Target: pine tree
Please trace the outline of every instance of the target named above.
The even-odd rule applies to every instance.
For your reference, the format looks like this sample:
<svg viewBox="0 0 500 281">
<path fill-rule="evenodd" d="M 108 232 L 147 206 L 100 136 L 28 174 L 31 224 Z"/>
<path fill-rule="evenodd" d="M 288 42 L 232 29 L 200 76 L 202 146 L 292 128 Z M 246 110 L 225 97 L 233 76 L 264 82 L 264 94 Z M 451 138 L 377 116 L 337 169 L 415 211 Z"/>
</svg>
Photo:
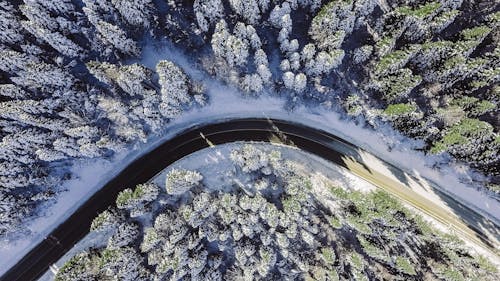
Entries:
<svg viewBox="0 0 500 281">
<path fill-rule="evenodd" d="M 21 23 L 26 31 L 27 30 L 32 34 L 37 37 L 46 42 L 61 54 L 73 58 L 84 58 L 87 52 L 75 43 L 57 31 L 53 32 L 47 29 L 41 28 L 34 22 L 25 22 L 27 21 Z"/>
<path fill-rule="evenodd" d="M 241 66 L 245 64 L 249 55 L 249 47 L 246 38 L 236 36 L 229 33 L 226 22 L 224 20 L 220 20 L 216 25 L 214 33 L 211 41 L 212 49 L 216 57 L 224 59 L 230 67 Z"/>
<path fill-rule="evenodd" d="M 172 62 L 163 60 L 158 63 L 156 67 L 156 72 L 158 73 L 161 90 L 161 102 L 159 107 L 162 115 L 167 118 L 173 118 L 179 115 L 187 107 L 191 106 L 193 99 L 189 92 L 188 83 L 188 78 L 182 70 Z"/>
<path fill-rule="evenodd" d="M 246 0 L 247 1 L 239 0 L 230 0 L 229 2 L 234 11 L 240 16 L 244 18 L 248 23 L 253 24 L 257 24 L 261 17 L 261 12 L 265 12 L 268 7 L 268 1 Z"/>
<path fill-rule="evenodd" d="M 14 190 L 18 188 L 26 187 L 38 183 L 37 179 L 33 175 L 32 171 L 29 166 L 22 163 L 14 159 L 4 159 L 7 157 L 1 156 L 0 157 L 3 160 L 0 160 L 0 185 L 3 191 Z M 2 141 L 0 150 L 4 150 L 4 145 Z"/>
<path fill-rule="evenodd" d="M 49 11 L 55 14 L 60 15 L 67 15 L 75 11 L 75 7 L 71 0 L 59 0 L 51 2 L 49 2 L 41 0 L 22 0 L 24 1 L 26 5 L 33 6 L 38 6 L 38 5 L 42 6 Z"/>
<path fill-rule="evenodd" d="M 22 87 L 25 87 L 32 90 L 39 90 L 45 92 L 52 92 L 55 90 L 65 90 L 70 88 L 73 84 L 75 82 L 74 77 L 65 70 L 55 66 L 41 62 L 33 62 L 26 64 L 26 68 L 21 70 L 17 73 L 18 77 L 12 77 L 11 80 L 16 84 Z"/>
<path fill-rule="evenodd" d="M 173 169 L 167 175 L 166 183 L 166 187 L 167 193 L 174 195 L 180 195 L 188 191 L 192 188 L 197 186 L 203 178 L 198 172 L 193 172 L 193 171 Z"/>
<path fill-rule="evenodd" d="M 14 99 L 29 99 L 31 96 L 31 94 L 16 86 L 17 85 L 9 84 L 0 84 L 0 95 L 6 97 L 8 97 Z"/>
<path fill-rule="evenodd" d="M 101 20 L 96 24 L 96 28 L 104 42 L 108 43 L 114 47 L 122 53 L 126 55 L 137 56 L 140 54 L 140 50 L 135 41 L 127 36 L 127 33 L 122 29 L 118 26 Z"/>
<path fill-rule="evenodd" d="M 19 71 L 27 69 L 29 64 L 38 62 L 38 58 L 30 56 L 24 53 L 22 53 L 12 50 L 7 49 L 1 50 L 0 48 L 0 69 L 8 73 L 13 74 L 17 74 Z"/>
<path fill-rule="evenodd" d="M 151 22 L 153 15 L 153 10 L 154 8 L 152 0 L 111 0 L 112 4 L 121 15 L 127 23 L 133 26 L 139 26 L 145 28 L 150 28 Z"/>
<path fill-rule="evenodd" d="M 199 28 L 206 33 L 208 30 L 210 25 L 211 25 L 218 20 L 223 17 L 224 12 L 223 8 L 223 4 L 221 0 L 195 0 L 193 6 L 193 7 Z"/>
<path fill-rule="evenodd" d="M 50 114 L 54 111 L 49 107 L 50 104 L 42 101 L 28 100 L 18 100 L 14 101 L 9 101 L 0 103 L 0 118 L 8 119 L 28 125 L 48 129 L 52 131 L 57 131 L 64 130 L 67 124 L 62 119 L 51 119 L 42 115 Z"/>
<path fill-rule="evenodd" d="M 131 110 L 129 106 L 118 99 L 111 97 L 104 96 L 99 98 L 98 106 L 106 113 L 106 117 L 113 123 L 113 127 L 114 133 L 117 137 L 121 138 L 127 142 L 138 141 L 145 141 L 146 137 L 146 133 L 142 124 L 138 120 L 134 122 L 134 117 Z"/>
<path fill-rule="evenodd" d="M 22 29 L 19 18 L 16 14 L 15 8 L 7 1 L 0 1 L 0 42 L 2 43 L 14 45 L 22 41 L 24 36 L 20 33 Z"/>
</svg>

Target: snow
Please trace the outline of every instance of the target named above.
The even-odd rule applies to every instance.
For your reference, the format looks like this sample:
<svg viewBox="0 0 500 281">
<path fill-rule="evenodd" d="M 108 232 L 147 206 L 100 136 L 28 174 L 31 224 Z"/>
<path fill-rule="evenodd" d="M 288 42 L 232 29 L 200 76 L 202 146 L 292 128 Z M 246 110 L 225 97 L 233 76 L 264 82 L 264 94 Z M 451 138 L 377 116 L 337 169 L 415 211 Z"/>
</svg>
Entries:
<svg viewBox="0 0 500 281">
<path fill-rule="evenodd" d="M 199 172 L 204 176 L 203 181 L 204 185 L 208 187 L 222 187 L 231 183 L 235 180 L 234 175 L 230 171 L 234 168 L 234 164 L 231 160 L 229 156 L 233 149 L 241 148 L 241 145 L 249 142 L 237 142 L 215 146 L 203 149 L 182 158 L 167 167 L 152 178 L 149 182 L 153 182 L 164 190 L 166 175 L 173 169 L 180 169 L 195 170 Z M 314 155 L 292 147 L 259 142 L 250 142 L 259 149 L 265 151 L 280 150 L 282 158 L 294 162 L 297 171 L 302 172 L 306 175 L 312 175 L 315 186 L 320 187 L 328 183 L 335 186 L 339 186 L 348 189 L 368 191 L 374 190 L 375 186 L 355 176 L 345 169 Z M 76 254 L 93 247 L 94 248 L 106 245 L 109 234 L 92 232 L 88 234 L 60 259 L 54 264 L 59 269 L 67 261 Z M 38 281 L 48 281 L 54 279 L 54 273 L 49 269 Z M 318 191 L 328 193 L 328 189 L 319 187 Z M 246 179 L 240 178 L 238 182 L 246 182 Z"/>
<path fill-rule="evenodd" d="M 250 142 L 255 146 L 260 150 L 268 152 L 279 150 L 283 159 L 293 162 L 295 170 L 311 176 L 314 189 L 319 198 L 331 198 L 326 185 L 337 186 L 349 189 L 367 192 L 375 190 L 375 186 L 356 176 L 346 169 L 317 156 L 290 146 L 257 142 Z M 235 179 L 232 170 L 234 165 L 229 156 L 233 149 L 241 148 L 241 145 L 249 142 L 236 142 L 211 147 L 203 149 L 182 158 L 167 167 L 149 180 L 164 189 L 166 176 L 171 169 L 179 169 L 196 170 L 204 176 L 203 181 L 205 185 L 212 188 L 217 187 L 223 187 L 237 180 L 242 183 L 248 181 L 243 178 Z M 89 233 L 59 260 L 54 265 L 59 268 L 74 255 L 92 247 L 104 246 L 108 237 L 105 233 Z M 429 223 L 441 231 L 450 232 L 449 226 L 444 225 L 407 204 L 403 204 L 418 213 Z M 489 256 L 488 252 L 474 246 L 466 241 L 469 249 L 484 255 Z M 45 281 L 54 280 L 54 274 L 49 270 L 38 280 Z M 324 200 L 326 204 L 332 208 L 337 207 L 331 204 L 330 200 Z M 491 261 L 498 262 L 493 257 Z"/>
<path fill-rule="evenodd" d="M 33 247 L 45 237 L 63 221 L 66 219 L 84 202 L 110 179 L 114 177 L 134 159 L 140 155 L 138 151 L 128 154 L 124 152 L 117 154 L 112 161 L 107 161 L 102 159 L 90 161 L 78 161 L 72 168 L 73 174 L 78 175 L 74 179 L 67 181 L 61 189 L 69 191 L 60 193 L 57 201 L 44 211 L 43 215 L 34 220 L 27 223 L 27 227 L 32 233 L 24 238 L 12 241 L 4 240 L 0 242 L 0 257 L 10 257 L 0 259 L 0 274 L 4 273 L 27 253 Z"/>
<path fill-rule="evenodd" d="M 355 176 L 347 170 L 336 165 L 317 156 L 289 146 L 280 145 L 258 142 L 250 142 L 251 143 L 259 149 L 268 152 L 275 150 L 280 150 L 283 159 L 292 161 L 297 169 L 307 175 L 311 175 L 318 181 L 329 181 L 332 185 L 339 186 L 354 190 L 370 191 L 376 189 L 373 185 Z M 228 172 L 233 168 L 234 164 L 229 157 L 231 151 L 241 147 L 241 145 L 248 142 L 234 142 L 220 145 L 200 150 L 185 157 L 177 161 L 156 175 L 151 181 L 159 186 L 163 186 L 165 182 L 166 176 L 171 169 L 178 169 L 197 170 L 203 175 L 211 175 L 208 177 L 204 177 L 203 181 L 206 186 L 222 186 L 233 180 L 233 174 Z"/>
<path fill-rule="evenodd" d="M 438 197 L 432 194 L 431 186 L 437 186 L 454 198 L 500 224 L 500 204 L 483 191 L 469 184 L 472 179 L 481 176 L 460 165 L 439 165 L 447 161 L 446 156 L 428 156 L 413 149 L 419 146 L 419 142 L 402 136 L 388 125 L 375 131 L 364 128 L 363 123 L 345 119 L 341 114 L 321 107 L 312 108 L 303 106 L 296 108 L 292 113 L 284 110 L 285 100 L 272 93 L 264 93 L 258 98 L 245 97 L 234 88 L 214 80 L 194 67 L 194 63 L 189 60 L 185 55 L 168 44 L 164 44 L 158 50 L 152 44 L 144 48 L 142 63 L 153 69 L 159 60 L 170 60 L 178 64 L 192 79 L 204 81 L 210 101 L 207 106 L 190 110 L 169 124 L 163 133 L 149 138 L 146 143 L 139 144 L 129 151 L 120 153 L 109 161 L 101 160 L 78 160 L 73 169 L 76 179 L 66 182 L 64 186 L 68 191 L 60 195 L 58 202 L 45 210 L 44 216 L 29 223 L 32 234 L 18 241 L 0 241 L 0 274 L 4 273 L 35 245 L 105 183 L 135 159 L 151 150 L 189 126 L 234 118 L 257 117 L 283 119 L 325 130 L 350 142 L 406 171 L 405 179 L 411 179 L 410 174 L 418 180 L 409 180 L 423 187 L 418 190 L 424 195 Z M 363 160 L 376 162 L 380 170 L 389 169 L 375 158 L 367 153 L 361 153 Z"/>
<path fill-rule="evenodd" d="M 96 232 L 92 232 L 88 234 L 73 247 L 62 257 L 54 264 L 51 266 L 56 269 L 60 269 L 64 264 L 67 261 L 74 256 L 88 249 L 93 248 L 105 247 L 110 236 L 110 233 L 100 232 L 102 233 Z M 52 269 L 48 269 L 38 280 L 39 281 L 45 281 L 54 280 L 55 274 Z"/>
</svg>

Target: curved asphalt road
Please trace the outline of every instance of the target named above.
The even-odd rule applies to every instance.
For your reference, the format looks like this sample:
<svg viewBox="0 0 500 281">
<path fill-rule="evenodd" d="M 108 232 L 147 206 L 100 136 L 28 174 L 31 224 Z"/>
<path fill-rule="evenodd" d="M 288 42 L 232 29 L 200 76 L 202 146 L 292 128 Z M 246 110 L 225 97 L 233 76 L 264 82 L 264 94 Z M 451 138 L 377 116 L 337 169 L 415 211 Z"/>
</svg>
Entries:
<svg viewBox="0 0 500 281">
<path fill-rule="evenodd" d="M 366 153 L 352 144 L 326 132 L 287 121 L 260 118 L 256 119 L 224 120 L 213 124 L 192 127 L 165 142 L 147 154 L 136 160 L 84 203 L 81 207 L 34 248 L 21 260 L 0 278 L 0 280 L 18 280 L 22 281 L 35 280 L 47 271 L 50 265 L 54 263 L 88 233 L 93 218 L 113 204 L 118 193 L 125 188 L 130 188 L 145 182 L 172 163 L 196 151 L 213 145 L 237 141 L 272 141 L 294 146 L 324 158 L 350 170 L 351 172 L 395 196 L 452 228 L 459 235 L 493 254 L 498 256 L 498 226 L 450 197 L 435 190 L 443 201 L 452 209 L 452 213 L 428 199 L 416 193 L 399 181 L 395 180 L 370 168 L 370 163 L 364 163 L 359 153 Z M 400 169 L 378 159 L 388 167 L 393 174 L 405 174 Z"/>
</svg>

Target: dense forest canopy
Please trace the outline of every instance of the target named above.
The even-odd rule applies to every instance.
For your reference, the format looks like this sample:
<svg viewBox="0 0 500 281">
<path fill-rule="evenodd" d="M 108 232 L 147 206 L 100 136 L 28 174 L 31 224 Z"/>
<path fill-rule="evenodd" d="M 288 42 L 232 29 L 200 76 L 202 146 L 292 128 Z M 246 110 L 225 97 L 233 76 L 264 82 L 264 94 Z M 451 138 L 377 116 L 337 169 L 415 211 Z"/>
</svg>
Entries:
<svg viewBox="0 0 500 281">
<path fill-rule="evenodd" d="M 229 0 L 168 1 L 164 0 L 1 0 L 0 8 L 0 235 L 19 233 L 23 221 L 33 216 L 61 192 L 62 183 L 72 176 L 69 169 L 76 158 L 105 158 L 164 129 L 170 121 L 187 109 L 203 106 L 209 101 L 201 81 L 197 81 L 172 61 L 159 60 L 153 70 L 141 64 L 143 47 L 160 42 L 168 42 L 185 51 L 192 63 L 216 79 L 241 90 L 242 94 L 256 98 L 265 92 L 287 99 L 287 111 L 299 105 L 321 106 L 367 120 L 367 125 L 375 129 L 386 122 L 409 137 L 424 140 L 424 150 L 430 154 L 447 153 L 489 176 L 488 189 L 498 192 L 500 142 L 498 105 L 500 94 L 499 3 L 487 0 L 408 1 L 342 0 L 325 1 L 317 0 Z"/>
<path fill-rule="evenodd" d="M 439 231 L 383 191 L 354 191 L 342 186 L 331 185 L 334 181 L 316 178 L 303 168 L 304 164 L 285 159 L 277 148 L 264 148 L 247 144 L 230 151 L 218 153 L 230 161 L 232 165 L 221 165 L 217 175 L 174 167 L 167 172 L 162 183 L 151 182 L 123 191 L 118 195 L 115 206 L 98 215 L 92 223 L 92 231 L 103 236 L 104 246 L 81 250 L 64 264 L 56 275 L 56 281 L 99 280 L 114 278 L 121 280 L 482 280 L 497 280 L 499 276 L 496 267 L 483 256 L 473 255 L 457 237 Z M 222 174 L 231 179 L 222 183 L 208 179 Z"/>
</svg>

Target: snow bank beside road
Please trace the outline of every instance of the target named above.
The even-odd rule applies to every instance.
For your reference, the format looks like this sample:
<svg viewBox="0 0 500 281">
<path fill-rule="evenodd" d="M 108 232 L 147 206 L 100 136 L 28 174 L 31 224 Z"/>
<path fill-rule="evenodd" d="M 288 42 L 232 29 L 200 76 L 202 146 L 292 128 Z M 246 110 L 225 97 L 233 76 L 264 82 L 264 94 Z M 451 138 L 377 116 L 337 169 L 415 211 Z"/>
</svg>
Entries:
<svg viewBox="0 0 500 281">
<path fill-rule="evenodd" d="M 188 59 L 179 52 L 166 47 L 159 50 L 144 48 L 150 54 L 141 61 L 148 66 L 155 65 L 158 59 L 172 60 L 181 66 L 189 76 L 204 82 L 211 103 L 204 107 L 188 111 L 174 121 L 170 123 L 163 133 L 149 138 L 147 142 L 136 145 L 128 151 L 122 152 L 109 161 L 101 160 L 79 160 L 73 167 L 75 178 L 64 185 L 69 190 L 60 195 L 57 203 L 51 206 L 44 212 L 44 216 L 30 222 L 31 235 L 17 241 L 0 241 L 0 274 L 4 273 L 34 246 L 63 221 L 106 182 L 134 160 L 183 130 L 196 124 L 206 124 L 219 120 L 250 117 L 283 119 L 321 129 L 338 136 L 399 167 L 423 181 L 427 179 L 433 182 L 448 194 L 470 207 L 496 221 L 500 221 L 500 203 L 475 187 L 468 184 L 475 175 L 468 169 L 458 166 L 441 165 L 445 156 L 427 156 L 413 149 L 418 146 L 418 142 L 403 136 L 388 126 L 380 127 L 375 131 L 345 118 L 339 113 L 322 108 L 309 108 L 304 106 L 296 108 L 291 112 L 284 110 L 285 100 L 266 92 L 257 98 L 244 97 L 235 89 L 210 78 L 192 66 Z"/>
<path fill-rule="evenodd" d="M 205 176 L 203 180 L 205 185 L 209 187 L 223 187 L 232 184 L 235 179 L 234 174 L 230 172 L 234 167 L 234 163 L 229 156 L 232 150 L 236 149 L 249 142 L 237 142 L 204 149 L 191 154 L 175 162 L 153 177 L 150 181 L 154 183 L 161 188 L 165 187 L 166 174 L 173 169 L 185 169 L 199 172 Z M 313 178 L 324 184 L 325 182 L 348 189 L 356 190 L 371 191 L 377 188 L 362 179 L 358 178 L 345 169 L 340 167 L 312 154 L 286 146 L 273 145 L 266 143 L 252 142 L 252 145 L 261 150 L 268 152 L 275 150 L 281 151 L 282 159 L 291 160 L 301 166 L 296 169 L 307 174 L 314 174 Z M 61 258 L 55 264 L 57 268 L 61 268 L 65 262 L 78 253 L 93 247 L 105 246 L 109 235 L 103 233 L 90 232 Z M 47 281 L 54 280 L 54 274 L 49 269 L 40 279 L 40 281 Z M 249 179 L 241 178 L 235 178 L 240 182 L 247 182 Z M 329 193 L 326 189 L 321 191 Z"/>
</svg>

